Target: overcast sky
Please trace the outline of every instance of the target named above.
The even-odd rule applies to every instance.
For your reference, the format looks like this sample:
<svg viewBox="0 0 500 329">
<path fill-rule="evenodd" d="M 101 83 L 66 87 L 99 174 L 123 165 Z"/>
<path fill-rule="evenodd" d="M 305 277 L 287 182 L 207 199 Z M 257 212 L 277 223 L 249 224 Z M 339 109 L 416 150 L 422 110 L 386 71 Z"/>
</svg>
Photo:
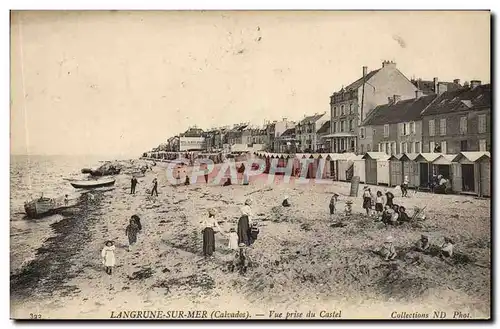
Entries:
<svg viewBox="0 0 500 329">
<path fill-rule="evenodd" d="M 371 70 L 379 68 L 383 60 L 393 60 L 406 76 L 431 80 L 434 76 L 445 82 L 453 79 L 490 81 L 490 12 L 175 12 L 88 12 L 25 12 L 12 14 L 11 39 L 11 152 L 18 154 L 84 154 L 139 155 L 192 125 L 205 128 L 247 121 L 262 125 L 264 120 L 299 119 L 305 114 L 328 111 L 330 94 L 360 77 L 364 65 Z"/>
</svg>

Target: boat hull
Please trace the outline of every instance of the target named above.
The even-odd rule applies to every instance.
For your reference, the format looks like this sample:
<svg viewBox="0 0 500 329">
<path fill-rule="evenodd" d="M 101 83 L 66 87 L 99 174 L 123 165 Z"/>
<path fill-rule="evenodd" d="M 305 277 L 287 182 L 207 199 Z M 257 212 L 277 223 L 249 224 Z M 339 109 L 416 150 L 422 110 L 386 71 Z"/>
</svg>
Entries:
<svg viewBox="0 0 500 329">
<path fill-rule="evenodd" d="M 103 181 L 99 182 L 99 181 L 92 182 L 88 181 L 74 182 L 69 183 L 75 188 L 88 189 L 98 188 L 101 187 L 110 186 L 114 185 L 115 181 L 116 180 L 113 180 L 109 181 Z"/>
<path fill-rule="evenodd" d="M 43 200 L 35 200 L 28 202 L 24 204 L 24 208 L 27 215 L 31 218 L 38 218 L 52 214 L 56 210 L 57 206 L 55 200 L 51 199 L 45 199 Z"/>
</svg>

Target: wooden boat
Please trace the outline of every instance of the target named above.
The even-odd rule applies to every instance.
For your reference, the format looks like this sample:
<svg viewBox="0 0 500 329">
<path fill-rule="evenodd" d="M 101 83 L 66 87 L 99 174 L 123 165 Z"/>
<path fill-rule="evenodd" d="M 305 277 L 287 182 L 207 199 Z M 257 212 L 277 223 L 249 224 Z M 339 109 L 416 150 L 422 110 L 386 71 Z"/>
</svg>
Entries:
<svg viewBox="0 0 500 329">
<path fill-rule="evenodd" d="M 111 186 L 115 184 L 115 179 L 113 178 L 108 178 L 104 179 L 88 180 L 73 181 L 69 183 L 75 188 L 82 188 L 89 189 L 107 186 Z"/>
<path fill-rule="evenodd" d="M 25 202 L 24 207 L 26 214 L 31 218 L 38 218 L 44 215 L 48 215 L 54 212 L 57 208 L 57 203 L 55 199 L 51 198 L 47 198 L 42 196 L 38 199 Z"/>
</svg>

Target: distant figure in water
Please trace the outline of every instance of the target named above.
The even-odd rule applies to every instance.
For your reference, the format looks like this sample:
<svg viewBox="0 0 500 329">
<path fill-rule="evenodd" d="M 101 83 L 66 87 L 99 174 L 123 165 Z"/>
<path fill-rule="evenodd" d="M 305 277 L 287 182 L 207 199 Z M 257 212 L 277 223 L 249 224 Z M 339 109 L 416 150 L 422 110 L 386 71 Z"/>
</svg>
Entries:
<svg viewBox="0 0 500 329">
<path fill-rule="evenodd" d="M 244 206 L 240 209 L 241 211 L 241 216 L 238 222 L 238 226 L 237 231 L 239 240 L 239 244 L 243 243 L 247 246 L 250 245 L 250 226 L 252 223 L 252 212 L 250 207 L 252 203 L 251 199 L 247 199 Z"/>
<path fill-rule="evenodd" d="M 289 199 L 289 196 L 287 195 L 285 195 L 282 204 L 283 207 L 290 207 L 291 205 L 288 199 Z"/>
<path fill-rule="evenodd" d="M 139 228 L 135 220 L 131 218 L 129 224 L 126 228 L 126 235 L 128 238 L 129 245 L 128 247 L 128 251 L 131 251 L 132 246 L 137 242 L 137 235 L 139 231 Z"/>
<path fill-rule="evenodd" d="M 134 176 L 132 176 L 131 183 L 131 190 L 130 194 L 135 194 L 136 184 L 137 186 L 138 181 L 136 177 Z"/>
<path fill-rule="evenodd" d="M 67 206 L 69 203 L 68 195 L 66 193 L 64 200 L 64 204 Z"/>
<path fill-rule="evenodd" d="M 112 274 L 112 270 L 115 265 L 115 254 L 114 256 L 115 247 L 113 241 L 107 241 L 104 247 L 101 252 L 102 262 L 105 268 L 106 273 L 110 275 Z"/>
<path fill-rule="evenodd" d="M 156 178 L 154 178 L 153 181 L 153 188 L 151 192 L 151 196 L 155 195 L 158 196 L 158 190 L 157 192 L 158 183 Z"/>
<path fill-rule="evenodd" d="M 224 186 L 228 186 L 232 185 L 231 178 L 227 178 L 226 182 L 222 185 Z"/>
<path fill-rule="evenodd" d="M 215 209 L 209 209 L 208 214 L 210 215 L 202 221 L 203 245 L 203 252 L 204 256 L 212 258 L 215 250 L 215 233 L 214 228 L 217 228 L 219 232 L 223 233 L 222 232 L 218 223 L 215 217 Z"/>
<path fill-rule="evenodd" d="M 142 225 L 140 219 L 138 215 L 132 215 L 131 218 L 132 219 L 134 220 L 138 227 L 138 230 L 141 231 L 142 229 Z"/>
</svg>

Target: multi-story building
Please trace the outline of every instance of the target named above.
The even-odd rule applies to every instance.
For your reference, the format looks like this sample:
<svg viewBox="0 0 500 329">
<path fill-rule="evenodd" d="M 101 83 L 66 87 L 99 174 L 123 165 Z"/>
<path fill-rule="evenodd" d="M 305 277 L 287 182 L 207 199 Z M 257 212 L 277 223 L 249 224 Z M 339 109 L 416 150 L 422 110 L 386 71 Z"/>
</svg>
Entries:
<svg viewBox="0 0 500 329">
<path fill-rule="evenodd" d="M 266 145 L 266 149 L 270 152 L 278 152 L 279 144 L 277 137 L 281 136 L 287 129 L 295 127 L 295 122 L 286 120 L 288 119 L 283 117 L 281 121 L 276 121 L 270 122 L 265 125 L 266 135 L 267 133 Z"/>
<path fill-rule="evenodd" d="M 243 144 L 243 132 L 245 128 L 250 124 L 246 123 L 239 123 L 241 124 L 237 124 L 233 125 L 233 128 L 228 130 L 225 135 L 224 141 L 225 143 L 223 144 L 228 144 L 232 145 L 237 144 Z"/>
<path fill-rule="evenodd" d="M 324 137 L 330 134 L 330 122 L 329 120 L 323 123 L 323 124 L 317 132 L 318 139 L 317 137 L 318 152 L 323 153 L 329 153 L 331 149 L 331 148 L 330 142 L 332 141 Z"/>
<path fill-rule="evenodd" d="M 304 152 L 316 152 L 320 147 L 321 143 L 317 133 L 324 123 L 329 120 L 329 119 L 325 112 L 319 114 L 317 113 L 311 116 L 307 116 L 299 122 L 296 126 L 296 137 L 299 143 L 299 149 Z"/>
<path fill-rule="evenodd" d="M 276 137 L 276 141 L 277 145 L 276 152 L 281 153 L 295 153 L 297 149 L 296 129 L 294 128 L 289 128 L 283 132 L 280 136 Z"/>
<path fill-rule="evenodd" d="M 438 96 L 434 94 L 423 96 L 422 91 L 416 91 L 415 98 L 401 101 L 394 97 L 389 103 L 378 106 L 370 112 L 359 128 L 359 140 L 358 149 L 359 153 L 375 151 L 384 152 L 388 155 L 406 153 L 418 153 L 422 152 L 422 122 L 420 113 Z"/>
<path fill-rule="evenodd" d="M 444 90 L 437 98 L 422 111 L 422 122 L 423 152 L 436 152 L 452 154 L 456 154 L 463 151 L 489 151 L 491 146 L 491 84 L 481 85 L 481 81 L 473 80 L 470 85 L 457 90 L 449 91 Z"/>
<path fill-rule="evenodd" d="M 335 93 L 330 97 L 331 121 L 330 127 L 331 131 L 325 138 L 331 139 L 331 152 L 338 152 L 347 151 L 358 152 L 357 144 L 359 132 L 358 125 L 366 118 L 367 114 L 377 106 L 387 103 L 388 98 L 393 98 L 395 94 L 399 100 L 414 98 L 417 87 L 396 68 L 396 63 L 388 61 L 384 61 L 381 68 L 368 73 L 368 68 L 364 65 L 361 77 L 346 87 Z"/>
</svg>

